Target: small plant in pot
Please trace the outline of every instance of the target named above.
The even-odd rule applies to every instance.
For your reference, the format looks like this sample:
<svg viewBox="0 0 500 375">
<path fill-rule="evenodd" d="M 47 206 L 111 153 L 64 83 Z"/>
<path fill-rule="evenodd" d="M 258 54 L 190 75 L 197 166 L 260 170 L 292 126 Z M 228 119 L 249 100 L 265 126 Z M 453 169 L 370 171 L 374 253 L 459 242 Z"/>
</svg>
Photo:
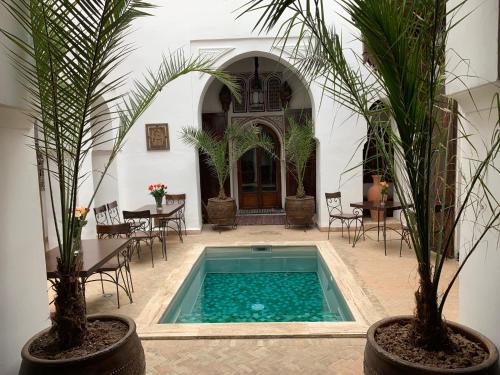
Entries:
<svg viewBox="0 0 500 375">
<path fill-rule="evenodd" d="M 183 128 L 181 138 L 185 143 L 194 147 L 206 155 L 208 165 L 218 182 L 219 193 L 217 197 L 208 198 L 207 211 L 211 223 L 214 227 L 227 226 L 235 227 L 236 223 L 236 216 L 237 212 L 236 203 L 234 199 L 226 195 L 224 185 L 232 169 L 243 154 L 256 147 L 261 147 L 266 151 L 271 152 L 273 145 L 270 139 L 261 133 L 260 128 L 254 125 L 244 126 L 237 124 L 230 124 L 226 128 L 222 136 L 218 137 L 209 131 L 195 128 Z"/>
<path fill-rule="evenodd" d="M 286 220 L 287 226 L 293 225 L 308 226 L 312 225 L 315 212 L 315 197 L 306 195 L 304 184 L 304 177 L 308 162 L 316 146 L 314 136 L 314 128 L 311 119 L 306 119 L 302 125 L 293 118 L 289 118 L 289 125 L 285 135 L 285 154 L 287 166 L 291 167 L 291 171 L 297 183 L 297 190 L 295 196 L 287 196 L 285 203 Z"/>
<path fill-rule="evenodd" d="M 0 30 L 10 40 L 10 52 L 29 95 L 29 116 L 33 119 L 38 137 L 38 150 L 43 157 L 48 178 L 53 219 L 59 250 L 57 270 L 58 275 L 53 284 L 55 293 L 52 327 L 31 338 L 23 348 L 20 374 L 145 374 L 144 353 L 132 319 L 117 315 L 101 315 L 87 316 L 83 287 L 79 275 L 82 264 L 81 233 L 86 222 L 87 208 L 79 208 L 79 188 L 89 174 L 81 168 L 95 145 L 109 144 L 111 148 L 110 156 L 94 192 L 86 207 L 90 207 L 98 189 L 111 163 L 121 148 L 128 132 L 165 86 L 177 77 L 195 71 L 211 74 L 221 81 L 237 94 L 236 85 L 229 75 L 212 69 L 212 60 L 201 58 L 185 58 L 182 51 L 164 57 L 158 70 L 149 72 L 142 82 L 136 82 L 130 93 L 120 92 L 127 77 L 116 70 L 132 50 L 126 39 L 134 20 L 147 15 L 153 5 L 142 1 L 118 0 L 83 2 L 59 0 L 0 0 L 2 11 L 7 10 L 18 23 L 24 34 L 20 37 L 6 30 Z"/>
<path fill-rule="evenodd" d="M 443 182 L 443 167 L 456 139 L 443 121 L 454 110 L 451 101 L 443 96 L 446 62 L 446 44 L 448 33 L 462 18 L 453 14 L 465 1 L 454 2 L 451 9 L 447 0 L 396 1 L 392 0 L 337 0 L 345 13 L 344 19 L 357 29 L 373 66 L 368 69 L 353 65 L 352 48 L 347 48 L 325 18 L 331 19 L 330 8 L 320 0 L 269 0 L 264 6 L 261 0 L 251 0 L 247 10 L 264 10 L 259 22 L 266 31 L 276 26 L 283 33 L 278 40 L 289 41 L 289 34 L 297 27 L 302 31 L 296 45 L 298 56 L 296 67 L 311 80 L 317 80 L 326 93 L 364 119 L 371 126 L 375 126 L 369 103 L 382 98 L 393 123 L 384 129 L 390 140 L 375 136 L 378 153 L 386 158 L 388 171 L 392 178 L 395 196 L 402 203 L 412 249 L 417 259 L 418 288 L 415 292 L 415 309 L 413 315 L 389 317 L 372 325 L 368 331 L 363 370 L 367 375 L 476 374 L 498 374 L 498 351 L 490 340 L 472 329 L 446 320 L 443 313 L 448 296 L 461 270 L 466 267 L 471 256 L 481 249 L 487 232 L 498 230 L 500 223 L 500 206 L 494 192 L 497 187 L 489 185 L 500 173 L 495 161 L 500 153 L 500 119 L 492 132 L 491 141 L 479 147 L 473 144 L 475 154 L 458 173 L 464 176 L 460 201 L 446 199 L 453 186 Z M 456 228 L 468 211 L 478 234 L 460 252 L 462 258 L 448 285 L 440 286 L 449 248 L 453 243 Z M 460 137 L 468 143 L 471 135 L 465 127 L 459 130 Z M 436 181 L 444 186 L 436 189 Z M 364 61 L 359 55 L 357 61 Z"/>
</svg>

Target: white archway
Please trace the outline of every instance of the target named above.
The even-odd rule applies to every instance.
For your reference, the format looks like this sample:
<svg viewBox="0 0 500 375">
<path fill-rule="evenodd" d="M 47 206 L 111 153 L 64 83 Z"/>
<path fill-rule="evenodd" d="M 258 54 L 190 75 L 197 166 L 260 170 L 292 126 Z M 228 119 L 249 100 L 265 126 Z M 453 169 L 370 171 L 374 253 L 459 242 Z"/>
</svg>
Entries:
<svg viewBox="0 0 500 375">
<path fill-rule="evenodd" d="M 233 54 L 218 62 L 217 68 L 223 70 L 230 70 L 235 64 L 244 62 L 257 57 L 270 61 L 275 62 L 278 69 L 282 68 L 283 81 L 295 82 L 294 94 L 305 98 L 303 105 L 295 108 L 296 109 L 310 108 L 313 121 L 316 113 L 315 101 L 308 83 L 300 73 L 287 61 L 278 55 L 268 52 L 260 50 L 250 50 Z M 283 139 L 285 124 L 285 114 L 283 111 L 273 112 L 258 112 L 232 113 L 232 104 L 230 109 L 227 113 L 227 122 L 230 123 L 236 121 L 243 125 L 250 123 L 260 123 L 271 128 L 278 136 L 280 143 L 280 173 L 281 195 L 281 205 L 283 208 L 286 195 L 287 178 L 286 167 L 284 160 L 284 145 Z M 214 78 L 208 77 L 202 85 L 197 107 L 198 126 L 202 126 L 202 118 L 204 111 L 204 105 L 207 98 L 207 94 L 211 95 L 211 102 L 215 101 L 213 89 L 212 85 L 216 83 Z M 235 166 L 232 171 L 230 178 L 230 183 L 231 195 L 239 205 L 238 188 L 237 167 Z M 197 162 L 198 192 L 201 201 L 200 166 Z M 270 74 L 273 72 L 266 71 Z M 317 187 L 317 181 L 315 181 Z"/>
</svg>

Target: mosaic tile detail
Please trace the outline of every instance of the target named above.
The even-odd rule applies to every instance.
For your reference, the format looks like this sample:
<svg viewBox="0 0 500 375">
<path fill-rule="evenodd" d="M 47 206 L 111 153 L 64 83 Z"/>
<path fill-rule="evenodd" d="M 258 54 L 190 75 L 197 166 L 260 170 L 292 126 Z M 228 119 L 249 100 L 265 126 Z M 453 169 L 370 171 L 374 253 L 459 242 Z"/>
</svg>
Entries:
<svg viewBox="0 0 500 375">
<path fill-rule="evenodd" d="M 177 318 L 177 323 L 202 323 L 253 322 L 298 322 L 339 321 L 343 320 L 336 306 L 329 306 L 325 298 L 316 272 L 278 272 L 268 273 L 263 272 L 259 273 L 207 273 L 199 294 L 190 313 L 183 313 Z"/>
</svg>

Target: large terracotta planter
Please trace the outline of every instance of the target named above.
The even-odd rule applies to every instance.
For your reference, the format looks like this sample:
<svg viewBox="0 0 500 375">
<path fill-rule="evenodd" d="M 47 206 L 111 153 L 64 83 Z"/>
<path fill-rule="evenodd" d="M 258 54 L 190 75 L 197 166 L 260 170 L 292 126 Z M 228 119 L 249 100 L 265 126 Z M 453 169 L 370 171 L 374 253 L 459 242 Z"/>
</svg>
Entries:
<svg viewBox="0 0 500 375">
<path fill-rule="evenodd" d="M 367 190 L 367 200 L 370 202 L 380 202 L 382 197 L 381 192 L 381 188 L 380 184 L 381 180 L 381 175 L 372 175 L 373 185 Z M 378 220 L 383 222 L 384 216 L 384 211 L 374 210 L 370 210 L 371 217 L 372 221 L 376 222 Z"/>
<path fill-rule="evenodd" d="M 78 358 L 58 360 L 51 360 L 41 359 L 34 357 L 29 353 L 29 349 L 34 340 L 49 329 L 43 331 L 34 336 L 26 343 L 21 352 L 22 362 L 19 375 L 88 375 L 92 374 L 113 375 L 145 375 L 145 357 L 141 342 L 136 332 L 136 326 L 134 321 L 127 317 L 120 315 L 90 315 L 87 320 L 118 320 L 123 322 L 128 325 L 129 329 L 126 335 L 119 341 L 105 349 L 87 356 Z"/>
<path fill-rule="evenodd" d="M 207 206 L 207 211 L 209 219 L 209 222 L 215 226 L 230 226 L 234 227 L 236 223 L 236 215 L 237 211 L 235 199 L 229 198 L 223 200 L 216 198 L 209 198 Z"/>
<path fill-rule="evenodd" d="M 313 225 L 313 219 L 315 212 L 315 198 L 311 196 L 306 196 L 302 198 L 297 198 L 295 195 L 286 197 L 285 205 L 286 221 L 288 226 L 292 225 L 305 226 L 309 226 Z"/>
<path fill-rule="evenodd" d="M 484 336 L 477 332 L 469 328 L 459 324 L 451 322 L 446 322 L 454 331 L 459 333 L 466 337 L 482 343 L 483 347 L 487 349 L 490 355 L 483 363 L 468 368 L 450 369 L 442 369 L 415 364 L 402 359 L 386 351 L 378 345 L 375 339 L 375 334 L 378 328 L 398 322 L 408 322 L 412 320 L 413 316 L 395 316 L 380 321 L 372 325 L 368 330 L 364 358 L 364 375 L 450 375 L 454 374 L 467 375 L 496 375 L 498 370 L 498 352 L 494 344 Z"/>
</svg>

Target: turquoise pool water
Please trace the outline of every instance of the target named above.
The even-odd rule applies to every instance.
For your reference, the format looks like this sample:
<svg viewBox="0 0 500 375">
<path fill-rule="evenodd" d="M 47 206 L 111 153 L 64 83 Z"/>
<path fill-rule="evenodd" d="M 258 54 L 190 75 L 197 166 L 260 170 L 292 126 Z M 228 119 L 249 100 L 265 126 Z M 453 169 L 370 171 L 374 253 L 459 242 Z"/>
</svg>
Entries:
<svg viewBox="0 0 500 375">
<path fill-rule="evenodd" d="M 287 322 L 352 321 L 353 317 L 332 276 L 315 247 L 274 247 L 271 252 L 258 252 L 248 248 L 207 248 L 189 275 L 163 316 L 160 323 L 216 323 L 239 322 Z"/>
</svg>

